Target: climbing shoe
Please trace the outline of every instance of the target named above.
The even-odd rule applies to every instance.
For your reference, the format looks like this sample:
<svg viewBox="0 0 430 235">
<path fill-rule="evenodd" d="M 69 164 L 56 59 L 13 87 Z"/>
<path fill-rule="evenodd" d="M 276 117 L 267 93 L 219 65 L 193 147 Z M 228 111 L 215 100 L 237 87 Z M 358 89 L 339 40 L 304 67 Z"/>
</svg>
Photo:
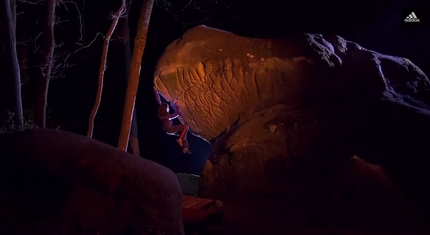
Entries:
<svg viewBox="0 0 430 235">
<path fill-rule="evenodd" d="M 183 149 L 183 153 L 189 154 L 193 154 L 192 153 L 189 148 L 183 148 L 182 151 Z"/>
<path fill-rule="evenodd" d="M 177 138 L 177 142 L 182 148 L 183 144 L 183 141 L 180 137 L 178 140 Z"/>
</svg>

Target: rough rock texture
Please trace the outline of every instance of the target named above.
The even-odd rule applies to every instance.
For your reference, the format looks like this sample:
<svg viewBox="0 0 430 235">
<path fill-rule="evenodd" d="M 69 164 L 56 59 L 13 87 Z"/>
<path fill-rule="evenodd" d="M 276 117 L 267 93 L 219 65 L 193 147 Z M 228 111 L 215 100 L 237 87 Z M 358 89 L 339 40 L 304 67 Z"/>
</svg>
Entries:
<svg viewBox="0 0 430 235">
<path fill-rule="evenodd" d="M 169 169 L 155 163 L 127 153 L 97 141 L 79 135 L 61 131 L 40 129 L 11 134 L 0 139 L 0 234 L 42 234 L 46 235 L 87 234 L 101 235 L 106 234 L 183 234 L 181 202 L 182 194 L 177 178 Z"/>
<path fill-rule="evenodd" d="M 198 196 L 198 188 L 200 176 L 192 174 L 177 173 L 176 175 L 181 186 L 182 191 L 184 195 L 193 196 Z"/>
<path fill-rule="evenodd" d="M 430 102 L 429 81 L 426 75 L 408 59 L 381 54 L 361 47 L 355 43 L 333 35 L 302 34 L 288 39 L 258 39 L 241 37 L 234 34 L 203 26 L 199 26 L 190 30 L 168 47 L 159 61 L 154 80 L 155 88 L 168 100 L 176 99 L 182 113 L 180 117 L 189 124 L 192 132 L 211 143 L 213 151 L 202 172 L 200 188 L 202 196 L 213 197 L 229 201 L 241 206 L 229 213 L 255 225 L 255 219 L 268 219 L 271 213 L 285 224 L 305 226 L 391 227 L 387 224 L 407 225 L 400 220 L 404 211 L 401 207 L 401 196 L 381 169 L 357 160 L 347 163 L 352 156 L 356 155 L 369 162 L 382 166 L 404 193 L 408 200 L 417 202 L 422 209 L 430 190 L 429 151 L 425 137 L 430 131 L 429 106 Z M 340 198 L 340 191 L 349 187 L 354 206 L 346 206 L 334 198 Z M 369 168 L 363 171 L 347 170 L 349 167 Z M 357 214 L 355 219 L 349 218 L 351 213 Z"/>
</svg>

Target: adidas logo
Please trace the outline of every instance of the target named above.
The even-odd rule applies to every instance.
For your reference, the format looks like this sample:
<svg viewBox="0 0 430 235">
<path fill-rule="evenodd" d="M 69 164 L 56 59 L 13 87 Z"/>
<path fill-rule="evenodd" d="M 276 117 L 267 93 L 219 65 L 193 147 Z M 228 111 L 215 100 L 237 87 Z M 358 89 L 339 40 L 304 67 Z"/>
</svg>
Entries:
<svg viewBox="0 0 430 235">
<path fill-rule="evenodd" d="M 420 20 L 416 15 L 414 12 L 410 13 L 404 20 L 404 22 L 420 22 Z"/>
</svg>

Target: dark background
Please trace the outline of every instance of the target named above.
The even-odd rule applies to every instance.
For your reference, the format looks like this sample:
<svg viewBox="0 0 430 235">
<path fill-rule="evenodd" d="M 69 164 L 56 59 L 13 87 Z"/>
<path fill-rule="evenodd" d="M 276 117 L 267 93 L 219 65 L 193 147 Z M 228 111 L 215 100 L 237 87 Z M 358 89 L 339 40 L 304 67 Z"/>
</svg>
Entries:
<svg viewBox="0 0 430 235">
<path fill-rule="evenodd" d="M 140 85 L 136 104 L 138 121 L 140 148 L 141 156 L 158 162 L 178 172 L 199 174 L 203 164 L 210 154 L 210 146 L 205 142 L 189 134 L 192 155 L 182 154 L 173 137 L 165 134 L 156 113 L 157 106 L 153 91 L 152 75 L 158 59 L 166 46 L 179 37 L 188 29 L 199 24 L 203 24 L 245 36 L 270 38 L 287 36 L 302 32 L 336 34 L 348 40 L 354 41 L 366 48 L 380 52 L 409 58 L 428 74 L 430 73 L 430 63 L 427 57 L 430 51 L 430 27 L 428 23 L 430 12 L 425 0 L 393 1 L 384 0 L 378 1 L 363 0 L 339 1 L 312 1 L 308 0 L 292 1 L 204 0 L 197 1 L 169 0 L 164 1 L 156 0 L 150 23 L 147 43 L 143 60 Z M 74 65 L 64 70 L 62 78 L 51 81 L 49 97 L 49 107 L 52 111 L 50 122 L 51 127 L 58 126 L 62 129 L 86 135 L 88 116 L 94 101 L 102 44 L 101 36 L 91 46 L 72 55 L 68 61 Z M 94 138 L 116 147 L 119 132 L 126 82 L 122 65 L 124 61 L 122 54 L 117 53 L 118 37 L 114 34 L 110 50 L 101 107 L 97 116 Z M 85 44 L 90 43 L 98 32 L 105 34 L 110 24 L 109 13 L 116 10 L 120 1 L 110 0 L 93 0 L 89 1 L 77 0 L 75 4 L 83 11 Z M 79 23 L 77 11 L 72 4 L 66 3 L 57 7 L 58 18 L 64 21 L 56 27 L 56 40 L 59 45 L 58 51 L 74 51 L 79 37 Z M 23 3 L 18 6 L 18 38 L 34 38 L 42 31 L 43 5 Z M 36 68 L 28 68 L 28 78 L 23 86 L 23 100 L 25 109 L 31 109 L 35 95 L 35 83 L 32 74 Z M 129 14 L 130 32 L 132 41 L 136 31 L 136 24 L 142 0 L 133 0 Z M 403 24 L 403 10 L 419 8 L 416 13 L 422 22 L 415 27 L 408 27 Z M 2 74 L 8 76 L 4 69 L 7 64 L 4 60 L 4 51 L 3 46 L 0 53 Z M 27 43 L 28 47 L 35 48 L 36 43 Z M 23 50 L 24 45 L 18 44 L 18 51 Z M 32 61 L 38 63 L 35 55 Z"/>
</svg>

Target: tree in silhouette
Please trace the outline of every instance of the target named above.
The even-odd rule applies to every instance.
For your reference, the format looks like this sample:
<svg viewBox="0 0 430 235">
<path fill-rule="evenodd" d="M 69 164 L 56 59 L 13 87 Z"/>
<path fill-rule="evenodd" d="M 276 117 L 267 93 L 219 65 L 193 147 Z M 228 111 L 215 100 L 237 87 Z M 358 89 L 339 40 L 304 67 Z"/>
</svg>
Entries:
<svg viewBox="0 0 430 235">
<path fill-rule="evenodd" d="M 120 18 L 124 13 L 126 9 L 126 0 L 121 0 L 121 4 L 116 12 L 112 14 L 112 21 L 108 31 L 105 36 L 103 45 L 101 59 L 99 68 L 98 85 L 96 95 L 95 102 L 89 117 L 89 122 L 87 136 L 91 139 L 94 131 L 94 121 L 101 102 L 103 88 L 104 78 L 105 70 L 106 72 L 107 57 L 109 49 L 109 45 L 112 35 L 116 28 Z"/>
<path fill-rule="evenodd" d="M 52 73 L 54 65 L 54 58 L 55 40 L 54 36 L 55 14 L 56 0 L 46 0 L 45 3 L 44 31 L 43 34 L 43 48 L 41 70 L 41 76 L 39 77 L 37 91 L 37 103 L 35 109 L 35 123 L 41 128 L 46 128 L 46 115 L 48 95 L 49 83 Z"/>
<path fill-rule="evenodd" d="M 8 83 L 10 84 L 11 104 L 11 108 L 14 114 L 15 124 L 18 129 L 24 129 L 24 123 L 22 103 L 21 96 L 21 79 L 19 63 L 18 62 L 16 42 L 16 0 L 3 0 L 3 15 L 5 22 L 6 34 L 6 46 L 10 63 L 10 67 L 12 78 Z"/>
</svg>

